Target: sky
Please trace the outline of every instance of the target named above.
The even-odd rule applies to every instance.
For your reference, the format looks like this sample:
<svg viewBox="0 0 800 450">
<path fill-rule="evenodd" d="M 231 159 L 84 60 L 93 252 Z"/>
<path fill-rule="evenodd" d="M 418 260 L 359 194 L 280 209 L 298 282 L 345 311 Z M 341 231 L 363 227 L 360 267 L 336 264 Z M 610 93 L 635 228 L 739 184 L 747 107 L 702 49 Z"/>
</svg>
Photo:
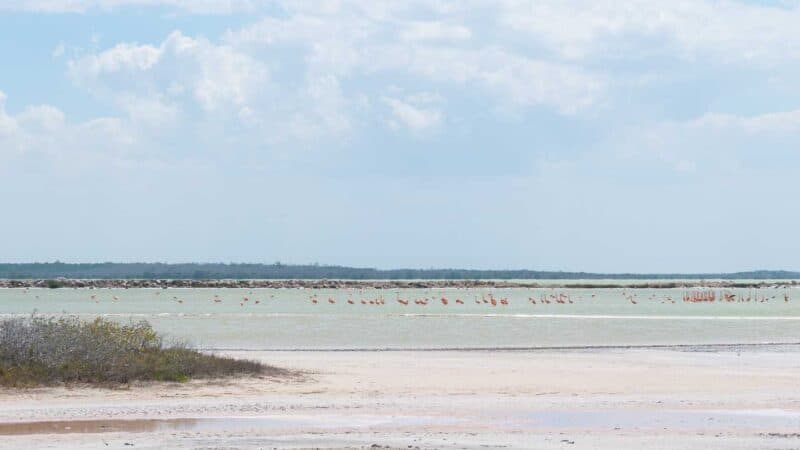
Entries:
<svg viewBox="0 0 800 450">
<path fill-rule="evenodd" d="M 483 0 L 286 0 L 2 0 L 0 10 L 0 262 L 110 261 L 318 263 L 387 268 L 512 268 L 605 272 L 721 272 L 757 269 L 800 270 L 800 1 Z"/>
</svg>

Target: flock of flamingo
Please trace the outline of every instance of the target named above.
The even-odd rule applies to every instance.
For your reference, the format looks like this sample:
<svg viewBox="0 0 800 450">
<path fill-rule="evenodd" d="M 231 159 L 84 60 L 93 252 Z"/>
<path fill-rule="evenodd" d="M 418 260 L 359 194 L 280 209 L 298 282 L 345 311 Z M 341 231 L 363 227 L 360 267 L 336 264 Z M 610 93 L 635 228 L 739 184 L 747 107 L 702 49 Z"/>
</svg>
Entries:
<svg viewBox="0 0 800 450">
<path fill-rule="evenodd" d="M 507 297 L 497 298 L 492 294 L 487 295 L 483 294 L 479 300 L 475 295 L 475 303 L 480 304 L 489 304 L 493 306 L 501 305 L 502 306 L 508 305 L 509 301 Z M 429 297 L 413 298 L 414 305 L 426 306 L 431 302 L 439 301 L 442 305 L 448 306 L 451 300 L 443 295 L 439 296 L 432 295 Z M 346 304 L 353 305 L 359 303 L 363 305 L 385 305 L 386 301 L 383 295 L 373 298 L 361 298 L 359 302 L 353 299 L 351 294 L 346 300 Z M 399 291 L 396 295 L 396 302 L 404 306 L 408 306 L 412 301 L 410 298 L 405 299 L 401 297 Z M 308 297 L 312 304 L 317 304 L 321 302 L 317 293 Z M 460 298 L 455 298 L 452 304 L 458 304 L 462 305 L 466 303 Z M 332 297 L 328 297 L 327 303 L 332 304 L 336 304 L 337 300 Z"/>
<path fill-rule="evenodd" d="M 691 290 L 682 292 L 683 303 L 711 303 L 717 301 L 730 303 L 734 302 L 745 303 L 749 302 L 762 303 L 778 298 L 778 294 L 769 295 L 765 294 L 760 295 L 758 290 L 750 290 L 747 295 L 735 293 L 731 291 L 697 290 Z M 396 303 L 405 306 L 412 304 L 422 306 L 426 306 L 431 303 L 439 303 L 443 306 L 453 305 L 464 305 L 465 301 L 460 297 L 456 297 L 453 301 L 443 294 L 437 295 L 432 293 L 428 296 L 413 298 L 402 298 L 398 292 L 395 299 Z M 553 290 L 549 293 L 542 293 L 527 297 L 527 302 L 532 305 L 559 304 L 565 305 L 576 303 L 569 293 L 558 292 Z M 474 295 L 473 300 L 475 304 L 493 306 L 508 306 L 512 301 L 507 297 L 496 297 L 491 293 L 487 294 Z M 356 302 L 351 293 L 344 303 L 351 305 L 386 305 L 386 300 L 383 295 L 373 298 L 361 298 Z M 660 296 L 654 292 L 646 299 L 652 301 L 658 301 L 662 304 L 677 303 L 670 294 Z M 337 299 L 329 296 L 326 301 L 321 300 L 318 294 L 312 294 L 307 299 L 314 305 L 327 303 L 333 305 L 337 304 Z M 622 290 L 622 297 L 634 305 L 638 305 L 640 300 L 637 293 Z M 782 297 L 787 304 L 791 298 L 787 292 L 783 292 Z M 578 295 L 575 301 L 580 301 L 586 298 L 582 295 Z M 589 298 L 594 300 L 598 294 L 592 293 Z"/>
<path fill-rule="evenodd" d="M 747 296 L 740 294 L 738 295 L 730 291 L 721 291 L 719 297 L 720 302 L 736 303 L 734 302 L 743 303 L 751 302 L 758 303 L 763 303 L 772 300 L 778 299 L 777 293 L 771 296 L 765 295 L 759 296 L 758 291 L 750 290 Z M 718 296 L 716 291 L 710 290 L 696 292 L 684 293 L 683 298 L 684 302 L 694 303 L 713 302 L 717 301 Z M 787 292 L 783 292 L 782 298 L 787 304 L 791 298 Z"/>
<path fill-rule="evenodd" d="M 682 303 L 764 303 L 775 300 L 788 303 L 791 297 L 786 290 L 779 294 L 773 290 L 769 291 L 756 289 L 750 289 L 744 292 L 740 291 L 704 289 L 690 289 L 681 291 Z M 444 292 L 430 292 L 422 297 L 404 298 L 398 290 L 393 301 L 402 306 L 416 305 L 425 306 L 432 304 L 441 304 L 442 306 L 461 305 L 472 302 L 478 305 L 484 305 L 492 307 L 511 305 L 512 300 L 505 296 L 497 298 L 493 293 L 474 295 L 468 303 L 460 295 L 451 300 Z M 361 295 L 357 301 L 351 292 L 345 300 L 339 301 L 332 296 L 322 299 L 318 293 L 310 294 L 307 300 L 312 304 L 317 305 L 321 304 L 374 305 L 379 306 L 386 305 L 387 301 L 383 294 L 373 297 L 364 297 L 365 291 L 358 291 Z M 550 289 L 550 292 L 532 292 L 527 301 L 530 305 L 573 304 L 577 301 L 584 301 L 587 297 L 580 293 L 574 300 L 571 294 Z M 678 301 L 667 290 L 666 295 L 653 292 L 645 299 L 649 301 L 658 301 L 662 304 L 674 304 Z M 622 297 L 631 304 L 638 305 L 642 299 L 635 290 L 621 289 Z M 240 306 L 261 304 L 262 300 L 253 298 L 255 294 L 251 291 L 238 300 Z M 210 301 L 216 304 L 223 303 L 223 298 L 218 294 L 214 294 Z M 171 300 L 182 305 L 185 300 L 173 295 Z M 90 299 L 97 303 L 101 302 L 97 294 L 91 294 Z M 592 292 L 587 298 L 593 300 L 598 296 Z M 116 295 L 112 295 L 111 299 L 116 302 L 121 299 Z M 274 299 L 275 293 L 269 295 L 269 299 Z M 162 291 L 157 291 L 155 295 L 160 296 Z"/>
</svg>

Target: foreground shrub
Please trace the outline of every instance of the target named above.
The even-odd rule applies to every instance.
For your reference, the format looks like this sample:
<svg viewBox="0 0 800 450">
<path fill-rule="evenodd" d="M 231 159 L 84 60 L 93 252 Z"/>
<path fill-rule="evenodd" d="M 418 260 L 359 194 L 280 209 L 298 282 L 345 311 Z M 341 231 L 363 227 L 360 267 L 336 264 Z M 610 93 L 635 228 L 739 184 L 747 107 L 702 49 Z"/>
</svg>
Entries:
<svg viewBox="0 0 800 450">
<path fill-rule="evenodd" d="M 257 374 L 282 375 L 285 371 L 255 362 L 239 360 L 202 353 L 180 344 L 165 345 L 162 339 L 147 321 L 122 324 L 100 318 L 88 322 L 73 318 L 48 319 L 33 317 L 0 320 L 0 386 L 26 386 L 65 383 L 119 384 L 136 380 L 183 381 L 193 378 L 213 378 L 236 375 Z"/>
<path fill-rule="evenodd" d="M 63 281 L 57 280 L 47 280 L 46 283 L 47 287 L 51 289 L 56 289 L 64 287 L 65 283 Z"/>
</svg>

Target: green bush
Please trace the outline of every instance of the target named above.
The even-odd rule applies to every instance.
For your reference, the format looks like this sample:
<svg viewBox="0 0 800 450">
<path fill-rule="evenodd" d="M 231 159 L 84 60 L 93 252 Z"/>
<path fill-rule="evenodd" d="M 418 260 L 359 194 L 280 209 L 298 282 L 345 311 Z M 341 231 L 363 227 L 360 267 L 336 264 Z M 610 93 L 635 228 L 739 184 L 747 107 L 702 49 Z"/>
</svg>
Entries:
<svg viewBox="0 0 800 450">
<path fill-rule="evenodd" d="M 193 378 L 210 378 L 251 374 L 286 375 L 287 371 L 258 363 L 211 355 L 194 350 L 180 344 L 167 345 L 147 321 L 123 324 L 99 318 L 89 322 L 70 317 L 55 319 L 33 317 L 0 320 L 0 386 L 30 386 L 63 383 L 122 384 L 137 380 L 172 381 L 183 382 Z"/>
<path fill-rule="evenodd" d="M 50 279 L 52 280 L 47 280 L 46 283 L 47 287 L 51 289 L 55 289 L 64 287 L 64 281 L 54 280 Z"/>
</svg>

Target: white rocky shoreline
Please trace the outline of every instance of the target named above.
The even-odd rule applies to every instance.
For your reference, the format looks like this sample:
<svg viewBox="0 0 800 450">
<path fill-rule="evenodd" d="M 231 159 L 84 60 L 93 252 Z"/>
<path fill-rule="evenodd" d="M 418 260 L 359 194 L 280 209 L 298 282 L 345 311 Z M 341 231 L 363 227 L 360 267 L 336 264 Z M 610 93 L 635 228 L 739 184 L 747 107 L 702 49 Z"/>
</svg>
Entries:
<svg viewBox="0 0 800 450">
<path fill-rule="evenodd" d="M 799 280 L 647 280 L 641 281 L 621 280 L 617 282 L 612 280 L 584 281 L 566 280 L 562 282 L 554 280 L 371 280 L 290 279 L 87 279 L 55 278 L 53 279 L 0 279 L 0 288 L 123 288 L 259 288 L 282 289 L 382 289 L 501 288 L 578 288 L 591 289 L 614 288 L 712 288 L 766 288 L 793 287 L 800 286 Z"/>
</svg>

